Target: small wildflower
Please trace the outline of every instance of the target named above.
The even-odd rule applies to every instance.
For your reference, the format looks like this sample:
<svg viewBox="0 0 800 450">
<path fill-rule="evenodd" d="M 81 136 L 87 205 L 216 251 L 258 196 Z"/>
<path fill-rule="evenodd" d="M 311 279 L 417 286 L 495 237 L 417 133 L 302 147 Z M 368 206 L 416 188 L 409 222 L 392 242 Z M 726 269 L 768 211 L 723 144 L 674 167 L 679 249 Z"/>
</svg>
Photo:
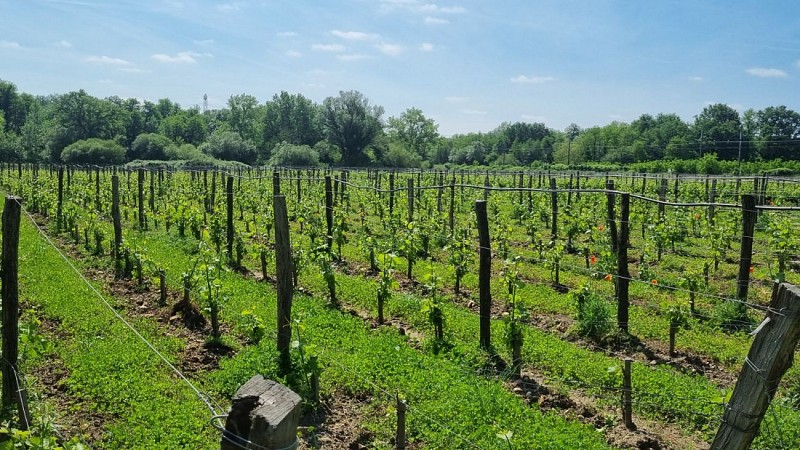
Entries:
<svg viewBox="0 0 800 450">
<path fill-rule="evenodd" d="M 752 266 L 749 267 L 749 272 L 752 273 L 754 272 L 754 267 Z"/>
<path fill-rule="evenodd" d="M 596 264 L 597 262 L 597 256 L 593 255 L 591 256 L 590 256 L 589 260 L 591 264 Z"/>
<path fill-rule="evenodd" d="M 605 226 L 603 224 L 599 224 L 598 226 L 598 230 L 601 232 L 603 232 L 605 230 Z"/>
<path fill-rule="evenodd" d="M 612 275 L 610 274 L 606 274 L 604 278 L 607 281 L 611 281 L 612 279 Z"/>
<path fill-rule="evenodd" d="M 652 278 L 651 283 L 653 286 L 657 286 L 658 285 L 658 281 L 657 279 L 653 279 Z"/>
</svg>

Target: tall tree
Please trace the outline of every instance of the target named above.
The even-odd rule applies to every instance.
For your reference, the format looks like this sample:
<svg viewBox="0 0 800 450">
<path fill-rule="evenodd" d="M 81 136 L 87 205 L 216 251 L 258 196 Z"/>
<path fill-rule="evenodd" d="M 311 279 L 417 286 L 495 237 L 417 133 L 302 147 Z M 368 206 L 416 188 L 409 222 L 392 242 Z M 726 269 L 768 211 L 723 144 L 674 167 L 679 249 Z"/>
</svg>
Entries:
<svg viewBox="0 0 800 450">
<path fill-rule="evenodd" d="M 757 136 L 757 144 L 760 155 L 766 159 L 780 158 L 785 159 L 800 159 L 800 114 L 784 106 L 768 107 L 755 114 L 755 124 Z"/>
<path fill-rule="evenodd" d="M 739 138 L 742 131 L 739 113 L 730 106 L 723 104 L 714 104 L 705 107 L 701 113 L 695 117 L 693 129 L 695 138 L 701 147 L 703 153 L 716 153 L 719 158 L 733 160 L 738 158 Z M 743 152 L 742 157 L 746 159 L 749 155 Z"/>
<path fill-rule="evenodd" d="M 259 102 L 254 96 L 246 94 L 240 94 L 229 97 L 227 104 L 229 110 L 228 121 L 231 129 L 239 134 L 242 139 L 246 140 L 255 145 L 262 141 L 261 127 L 262 123 L 263 107 L 259 106 Z"/>
<path fill-rule="evenodd" d="M 417 108 L 410 108 L 402 113 L 399 117 L 391 117 L 388 119 L 387 130 L 389 137 L 403 144 L 408 150 L 412 151 L 422 158 L 429 158 L 433 147 L 439 137 L 438 130 L 438 126 L 433 119 L 426 118 L 421 110 Z"/>
<path fill-rule="evenodd" d="M 323 139 L 323 132 L 320 117 L 319 107 L 301 94 L 290 94 L 286 91 L 282 91 L 265 104 L 263 122 L 263 138 L 267 152 L 264 157 L 268 156 L 269 151 L 277 145 L 283 142 L 291 144 L 313 146 Z"/>
<path fill-rule="evenodd" d="M 382 107 L 370 104 L 368 99 L 358 91 L 340 91 L 339 96 L 326 98 L 323 103 L 323 111 L 324 125 L 328 140 L 342 150 L 342 164 L 350 166 L 361 166 L 369 163 L 369 157 L 364 151 L 375 139 L 382 130 L 381 117 L 384 111 Z"/>
</svg>

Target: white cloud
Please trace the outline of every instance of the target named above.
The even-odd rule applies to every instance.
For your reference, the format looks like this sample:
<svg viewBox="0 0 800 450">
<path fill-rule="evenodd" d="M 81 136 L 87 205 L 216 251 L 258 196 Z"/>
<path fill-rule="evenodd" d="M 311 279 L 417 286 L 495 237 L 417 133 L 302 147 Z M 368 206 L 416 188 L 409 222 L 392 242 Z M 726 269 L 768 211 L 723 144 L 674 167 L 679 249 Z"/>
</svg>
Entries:
<svg viewBox="0 0 800 450">
<path fill-rule="evenodd" d="M 292 58 L 297 58 L 302 57 L 302 53 L 292 50 L 290 50 L 285 52 L 285 55 Z"/>
<path fill-rule="evenodd" d="M 705 81 L 703 77 L 697 76 L 692 76 L 688 77 L 689 80 L 695 82 L 701 82 Z"/>
<path fill-rule="evenodd" d="M 430 16 L 426 16 L 424 20 L 424 23 L 428 25 L 443 25 L 451 23 L 448 20 L 440 18 Z"/>
<path fill-rule="evenodd" d="M 289 31 L 282 31 L 284 32 L 279 32 L 278 31 L 277 36 L 282 37 L 295 37 L 299 35 L 297 32 Z"/>
<path fill-rule="evenodd" d="M 488 113 L 487 112 L 483 110 L 471 109 L 463 109 L 459 111 L 463 114 L 470 115 L 485 115 Z"/>
<path fill-rule="evenodd" d="M 746 70 L 746 73 L 752 76 L 763 78 L 784 78 L 788 76 L 786 72 L 782 70 L 774 68 L 769 68 L 753 67 Z"/>
<path fill-rule="evenodd" d="M 17 42 L 4 40 L 0 40 L 0 48 L 14 49 L 18 49 L 22 46 Z"/>
<path fill-rule="evenodd" d="M 244 2 L 231 2 L 229 3 L 225 3 L 217 5 L 216 9 L 221 12 L 235 12 L 240 10 L 247 4 Z"/>
<path fill-rule="evenodd" d="M 419 0 L 381 0 L 381 9 L 386 12 L 402 10 L 417 14 L 464 14 L 467 10 L 460 6 L 440 6 L 434 3 L 429 3 Z"/>
<path fill-rule="evenodd" d="M 74 45 L 68 41 L 64 40 L 59 40 L 61 41 L 54 42 L 54 45 L 59 47 L 66 48 L 70 48 Z"/>
<path fill-rule="evenodd" d="M 519 75 L 510 79 L 510 81 L 516 83 L 535 84 L 539 84 L 554 81 L 556 81 L 556 78 L 549 76 L 533 76 Z"/>
<path fill-rule="evenodd" d="M 193 64 L 197 62 L 197 57 L 202 55 L 197 53 L 188 51 L 183 51 L 185 52 L 180 52 L 174 55 L 162 54 L 154 54 L 150 57 L 160 62 L 166 63 L 189 64 Z M 213 56 L 208 54 L 203 55 L 206 56 Z"/>
<path fill-rule="evenodd" d="M 351 53 L 352 54 L 346 54 L 338 55 L 337 58 L 342 61 L 356 61 L 370 58 L 368 55 Z"/>
<path fill-rule="evenodd" d="M 149 72 L 151 71 L 133 67 L 123 67 L 118 70 L 125 72 L 132 73 L 151 73 Z"/>
<path fill-rule="evenodd" d="M 313 44 L 312 49 L 317 51 L 334 52 L 342 52 L 346 50 L 345 46 L 338 44 Z"/>
<path fill-rule="evenodd" d="M 117 66 L 129 66 L 133 64 L 131 62 L 120 58 L 116 58 L 103 55 L 99 56 L 93 55 L 85 58 L 84 60 L 87 62 L 97 64 Z"/>
<path fill-rule="evenodd" d="M 465 102 L 469 100 L 469 97 L 457 96 L 449 96 L 444 98 L 444 100 L 448 102 L 452 102 L 456 103 Z"/>
<path fill-rule="evenodd" d="M 420 51 L 429 52 L 434 50 L 434 45 L 431 43 L 429 43 L 425 42 L 427 43 L 422 43 L 419 47 L 419 49 Z"/>
<path fill-rule="evenodd" d="M 350 31 L 332 30 L 331 33 L 333 35 L 346 40 L 365 41 L 372 41 L 378 39 L 379 35 L 371 33 L 367 33 L 358 31 Z"/>
<path fill-rule="evenodd" d="M 385 54 L 393 56 L 399 55 L 405 51 L 405 47 L 401 45 L 395 44 L 381 43 L 375 46 L 379 51 Z"/>
</svg>

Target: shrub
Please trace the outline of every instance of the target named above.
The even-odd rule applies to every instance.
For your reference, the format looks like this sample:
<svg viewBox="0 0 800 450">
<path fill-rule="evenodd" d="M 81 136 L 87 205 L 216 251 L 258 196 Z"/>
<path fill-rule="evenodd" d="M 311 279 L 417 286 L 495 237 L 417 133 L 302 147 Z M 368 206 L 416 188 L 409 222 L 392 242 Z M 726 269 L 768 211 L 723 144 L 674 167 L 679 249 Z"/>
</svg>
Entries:
<svg viewBox="0 0 800 450">
<path fill-rule="evenodd" d="M 295 145 L 284 142 L 275 146 L 271 157 L 267 164 L 271 166 L 297 166 L 302 167 L 319 165 L 319 152 L 306 145 Z"/>
<path fill-rule="evenodd" d="M 168 159 L 169 148 L 175 146 L 170 139 L 163 135 L 155 133 L 144 133 L 138 135 L 131 145 L 131 149 L 129 153 L 129 160 L 141 159 L 142 160 L 163 160 Z"/>
<path fill-rule="evenodd" d="M 577 330 L 580 335 L 591 338 L 595 340 L 600 340 L 604 338 L 612 331 L 611 313 L 611 307 L 605 302 L 601 296 L 591 290 L 587 285 L 582 288 L 575 291 L 571 294 L 577 305 L 578 312 L 577 319 Z"/>
<path fill-rule="evenodd" d="M 203 152 L 218 159 L 225 160 L 238 161 L 247 164 L 252 164 L 256 161 L 257 153 L 255 146 L 249 142 L 242 139 L 237 133 L 229 131 L 217 131 L 210 136 L 207 142 L 201 145 L 200 148 Z"/>
<path fill-rule="evenodd" d="M 80 140 L 69 145 L 61 152 L 61 160 L 66 163 L 79 164 L 116 165 L 123 163 L 125 158 L 125 149 L 113 140 L 106 140 L 94 138 L 84 140 Z"/>
</svg>

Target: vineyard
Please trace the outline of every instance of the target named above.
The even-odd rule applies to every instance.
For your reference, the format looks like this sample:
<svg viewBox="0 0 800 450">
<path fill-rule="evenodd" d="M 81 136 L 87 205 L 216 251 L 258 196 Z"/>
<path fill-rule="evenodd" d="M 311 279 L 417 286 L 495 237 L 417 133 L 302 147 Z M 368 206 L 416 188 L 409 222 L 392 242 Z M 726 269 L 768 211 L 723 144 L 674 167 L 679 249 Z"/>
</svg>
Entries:
<svg viewBox="0 0 800 450">
<path fill-rule="evenodd" d="M 22 217 L 19 234 L 20 334 L 19 382 L 27 394 L 30 413 L 5 424 L 2 431 L 22 448 L 81 448 L 218 448 L 232 394 L 256 373 L 285 384 L 304 399 L 298 448 L 462 448 L 495 449 L 708 448 L 730 407 L 731 394 L 764 318 L 776 282 L 800 283 L 800 182 L 766 177 L 686 177 L 588 173 L 262 169 L 181 171 L 90 167 L 30 167 L 3 165 L 0 175 L 3 192 L 21 197 Z M 770 402 L 752 448 L 800 448 L 800 371 L 790 367 Z M 288 324 L 279 324 L 281 273 L 288 273 L 293 292 Z M 290 263 L 282 262 L 277 238 L 284 210 L 291 244 Z M 405 444 L 399 442 L 398 417 L 405 419 Z"/>
</svg>

